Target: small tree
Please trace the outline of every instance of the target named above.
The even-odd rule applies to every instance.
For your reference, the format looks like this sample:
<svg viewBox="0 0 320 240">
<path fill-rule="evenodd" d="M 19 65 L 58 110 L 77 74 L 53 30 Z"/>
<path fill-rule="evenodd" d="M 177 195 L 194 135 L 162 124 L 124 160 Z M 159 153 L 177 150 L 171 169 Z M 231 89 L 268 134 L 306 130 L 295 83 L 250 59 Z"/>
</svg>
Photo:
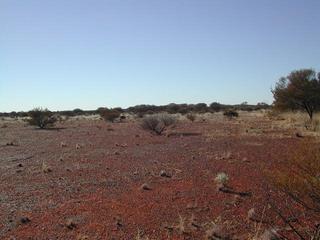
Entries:
<svg viewBox="0 0 320 240">
<path fill-rule="evenodd" d="M 320 108 L 320 73 L 317 77 L 315 71 L 311 69 L 303 69 L 301 70 L 293 71 L 286 77 L 280 78 L 275 87 L 272 91 L 274 98 L 274 106 L 279 109 L 292 109 L 290 110 L 298 109 L 302 109 L 306 111 L 311 119 L 312 119 L 314 111 L 319 110 Z"/>
<path fill-rule="evenodd" d="M 30 118 L 28 121 L 30 125 L 38 126 L 39 128 L 43 129 L 54 125 L 54 123 L 58 120 L 54 115 L 52 112 L 47 109 L 40 108 L 36 108 L 32 110 L 31 109 L 28 114 Z"/>
</svg>

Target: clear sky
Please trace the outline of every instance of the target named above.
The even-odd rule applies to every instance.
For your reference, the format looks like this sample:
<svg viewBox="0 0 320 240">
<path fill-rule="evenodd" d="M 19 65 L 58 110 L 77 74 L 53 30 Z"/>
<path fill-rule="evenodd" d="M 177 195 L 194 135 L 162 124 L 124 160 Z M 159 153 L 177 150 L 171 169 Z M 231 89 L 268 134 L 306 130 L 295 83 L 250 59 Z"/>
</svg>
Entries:
<svg viewBox="0 0 320 240">
<path fill-rule="evenodd" d="M 10 111 L 29 110 L 34 107 L 40 106 L 55 110 L 80 108 L 85 109 L 95 109 L 102 106 L 113 107 L 119 106 L 124 107 L 140 104 L 194 103 L 203 102 L 239 103 L 245 101 L 252 103 L 262 101 L 273 103 L 270 89 L 281 75 L 287 75 L 291 70 L 308 67 L 320 71 L 320 0 L 314 0 L 0 0 L 0 111 Z"/>
</svg>

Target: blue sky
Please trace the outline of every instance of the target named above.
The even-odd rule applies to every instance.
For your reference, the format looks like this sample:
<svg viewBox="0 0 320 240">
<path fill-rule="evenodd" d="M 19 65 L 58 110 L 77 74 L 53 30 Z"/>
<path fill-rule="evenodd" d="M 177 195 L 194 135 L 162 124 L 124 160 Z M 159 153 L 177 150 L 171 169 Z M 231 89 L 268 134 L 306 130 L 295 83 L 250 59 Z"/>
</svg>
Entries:
<svg viewBox="0 0 320 240">
<path fill-rule="evenodd" d="M 279 77 L 295 69 L 310 67 L 320 71 L 320 0 L 124 0 L 0 0 L 0 111 L 10 111 L 29 110 L 40 105 L 53 110 L 72 109 L 76 108 L 93 109 L 103 106 L 112 107 L 119 106 L 124 107 L 140 104 L 194 103 L 203 102 L 239 103 L 245 101 L 252 103 L 264 101 L 272 104 L 272 96 L 270 90 Z"/>
</svg>

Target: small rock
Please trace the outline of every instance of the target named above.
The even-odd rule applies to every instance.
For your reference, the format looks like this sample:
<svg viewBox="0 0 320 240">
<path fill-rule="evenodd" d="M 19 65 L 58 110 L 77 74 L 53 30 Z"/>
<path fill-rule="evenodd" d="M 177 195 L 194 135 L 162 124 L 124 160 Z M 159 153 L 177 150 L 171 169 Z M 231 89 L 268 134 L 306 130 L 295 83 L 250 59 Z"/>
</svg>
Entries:
<svg viewBox="0 0 320 240">
<path fill-rule="evenodd" d="M 261 240 L 279 240 L 280 238 L 279 234 L 278 234 L 276 229 L 267 229 L 269 230 L 265 230 L 263 234 L 257 239 Z"/>
<path fill-rule="evenodd" d="M 61 142 L 60 145 L 60 147 L 64 148 L 62 147 L 67 147 L 67 144 L 65 142 Z"/>
<path fill-rule="evenodd" d="M 115 155 L 119 155 L 121 154 L 117 151 L 115 151 L 114 153 Z"/>
<path fill-rule="evenodd" d="M 255 221 L 256 219 L 256 213 L 254 208 L 253 208 L 249 209 L 249 210 L 247 214 L 247 218 L 250 220 L 251 220 Z"/>
<path fill-rule="evenodd" d="M 20 163 L 19 162 L 18 167 L 23 167 L 23 165 L 24 164 Z"/>
<path fill-rule="evenodd" d="M 296 132 L 295 136 L 296 134 L 296 137 L 301 138 L 305 137 L 299 132 Z"/>
<path fill-rule="evenodd" d="M 20 223 L 25 224 L 29 223 L 30 222 L 32 221 L 27 217 L 21 217 L 20 219 Z"/>
<path fill-rule="evenodd" d="M 206 239 L 222 239 L 227 240 L 232 239 L 232 238 L 228 232 L 228 231 L 224 225 L 218 224 L 214 224 L 213 226 L 206 231 Z"/>
<path fill-rule="evenodd" d="M 80 144 L 76 144 L 76 149 L 80 149 L 81 147 L 81 145 Z"/>
<path fill-rule="evenodd" d="M 167 171 L 161 170 L 160 172 L 160 176 L 163 177 L 165 177 L 170 178 L 171 176 L 170 175 L 165 172 Z"/>
<path fill-rule="evenodd" d="M 52 169 L 45 163 L 43 163 L 42 166 L 42 170 L 44 173 L 48 173 L 52 172 Z"/>
<path fill-rule="evenodd" d="M 71 230 L 75 228 L 76 228 L 76 224 L 72 219 L 68 219 L 66 222 L 66 227 Z"/>
<path fill-rule="evenodd" d="M 79 240 L 89 240 L 90 239 L 89 236 L 81 234 L 79 234 L 76 239 Z"/>
<path fill-rule="evenodd" d="M 144 190 L 151 190 L 151 188 L 147 183 L 143 183 L 145 184 L 142 184 L 141 189 Z"/>
</svg>

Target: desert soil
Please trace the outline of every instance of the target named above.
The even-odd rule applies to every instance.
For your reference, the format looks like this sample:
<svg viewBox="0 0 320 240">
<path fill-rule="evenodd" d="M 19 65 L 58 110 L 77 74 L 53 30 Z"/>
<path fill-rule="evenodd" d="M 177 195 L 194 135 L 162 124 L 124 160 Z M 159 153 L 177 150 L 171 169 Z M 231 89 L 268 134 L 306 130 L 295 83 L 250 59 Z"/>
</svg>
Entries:
<svg viewBox="0 0 320 240">
<path fill-rule="evenodd" d="M 266 176 L 272 170 L 295 148 L 301 139 L 295 136 L 294 130 L 283 130 L 270 120 L 262 116 L 253 115 L 235 120 L 229 120 L 219 117 L 191 122 L 185 120 L 179 122 L 163 136 L 156 136 L 142 129 L 138 122 L 108 123 L 101 120 L 72 120 L 58 124 L 56 129 L 48 130 L 39 130 L 20 121 L 8 121 L 1 124 L 0 133 L 0 239 L 148 239 L 205 239 L 215 225 L 220 227 L 217 231 L 223 238 L 247 239 L 257 231 L 257 226 L 263 230 L 273 226 L 282 228 L 281 221 L 270 206 L 269 201 L 274 201 L 280 207 L 284 200 L 268 184 Z M 214 179 L 219 172 L 225 172 L 229 177 L 228 186 L 236 193 L 226 193 L 218 190 Z M 252 211 L 264 223 L 260 224 L 247 218 L 248 212 Z"/>
</svg>

